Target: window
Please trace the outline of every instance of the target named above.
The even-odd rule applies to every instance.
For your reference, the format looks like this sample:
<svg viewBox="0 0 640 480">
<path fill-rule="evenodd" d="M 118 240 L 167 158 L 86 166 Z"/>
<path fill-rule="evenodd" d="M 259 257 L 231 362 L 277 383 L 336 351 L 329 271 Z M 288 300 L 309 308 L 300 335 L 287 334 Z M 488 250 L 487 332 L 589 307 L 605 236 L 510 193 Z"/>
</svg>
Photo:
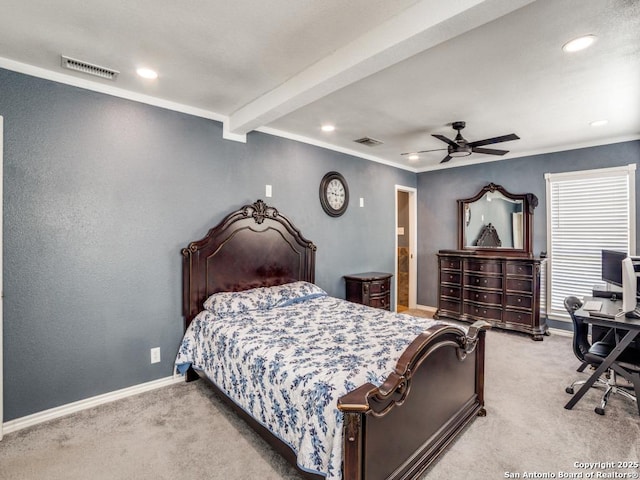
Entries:
<svg viewBox="0 0 640 480">
<path fill-rule="evenodd" d="M 566 173 L 546 174 L 548 256 L 549 260 L 547 268 L 549 282 L 546 298 L 546 308 L 548 316 L 569 319 L 563 304 L 567 295 L 590 296 L 593 285 L 601 283 L 601 249 L 619 250 L 635 256 L 635 163 L 627 166 Z"/>
</svg>

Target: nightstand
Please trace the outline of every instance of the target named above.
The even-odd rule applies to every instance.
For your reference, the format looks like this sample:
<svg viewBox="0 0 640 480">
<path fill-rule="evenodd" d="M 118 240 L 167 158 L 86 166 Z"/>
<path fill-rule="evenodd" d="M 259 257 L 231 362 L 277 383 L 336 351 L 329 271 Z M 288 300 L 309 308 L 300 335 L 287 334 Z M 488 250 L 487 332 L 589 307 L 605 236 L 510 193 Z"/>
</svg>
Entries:
<svg viewBox="0 0 640 480">
<path fill-rule="evenodd" d="M 350 274 L 344 276 L 346 283 L 346 300 L 390 311 L 390 280 L 393 274 L 380 272 L 366 272 L 364 273 Z"/>
</svg>

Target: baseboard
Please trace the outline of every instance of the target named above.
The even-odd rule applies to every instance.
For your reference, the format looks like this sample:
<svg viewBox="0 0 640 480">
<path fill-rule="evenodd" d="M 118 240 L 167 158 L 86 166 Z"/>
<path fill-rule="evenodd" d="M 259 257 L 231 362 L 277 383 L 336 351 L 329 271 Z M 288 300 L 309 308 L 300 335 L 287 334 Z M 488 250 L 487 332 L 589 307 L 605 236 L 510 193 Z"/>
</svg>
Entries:
<svg viewBox="0 0 640 480">
<path fill-rule="evenodd" d="M 136 385 L 119 390 L 81 400 L 50 409 L 6 422 L 2 426 L 2 432 L 4 435 L 29 427 L 97 406 L 152 390 L 164 387 L 178 383 L 184 382 L 184 376 L 172 376 Z"/>
</svg>

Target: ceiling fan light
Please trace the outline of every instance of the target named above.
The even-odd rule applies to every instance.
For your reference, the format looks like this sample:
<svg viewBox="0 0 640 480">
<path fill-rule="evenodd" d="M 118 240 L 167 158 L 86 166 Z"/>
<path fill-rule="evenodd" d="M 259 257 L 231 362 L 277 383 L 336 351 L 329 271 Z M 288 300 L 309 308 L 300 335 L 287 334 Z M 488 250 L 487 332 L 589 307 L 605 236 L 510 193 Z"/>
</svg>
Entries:
<svg viewBox="0 0 640 480">
<path fill-rule="evenodd" d="M 471 155 L 471 150 L 465 151 L 467 150 L 461 150 L 459 151 L 453 151 L 449 153 L 449 156 L 456 158 L 457 157 L 465 157 Z"/>
</svg>

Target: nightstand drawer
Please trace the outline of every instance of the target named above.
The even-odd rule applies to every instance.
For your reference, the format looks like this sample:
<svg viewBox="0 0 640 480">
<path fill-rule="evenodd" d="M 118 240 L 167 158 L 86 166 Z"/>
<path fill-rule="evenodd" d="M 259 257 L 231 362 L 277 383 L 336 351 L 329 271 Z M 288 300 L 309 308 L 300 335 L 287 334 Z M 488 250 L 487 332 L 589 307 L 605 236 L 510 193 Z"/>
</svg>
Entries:
<svg viewBox="0 0 640 480">
<path fill-rule="evenodd" d="M 390 310 L 390 295 L 388 292 L 387 294 L 370 298 L 369 306 L 383 309 Z"/>
<path fill-rule="evenodd" d="M 368 272 L 364 273 L 345 275 L 346 300 L 382 309 L 390 310 L 390 281 L 393 274 L 378 272 Z"/>
<path fill-rule="evenodd" d="M 363 283 L 364 289 L 369 288 L 369 293 L 372 295 L 389 292 L 390 285 L 389 278 L 381 281 L 372 281 L 369 283 Z"/>
</svg>

